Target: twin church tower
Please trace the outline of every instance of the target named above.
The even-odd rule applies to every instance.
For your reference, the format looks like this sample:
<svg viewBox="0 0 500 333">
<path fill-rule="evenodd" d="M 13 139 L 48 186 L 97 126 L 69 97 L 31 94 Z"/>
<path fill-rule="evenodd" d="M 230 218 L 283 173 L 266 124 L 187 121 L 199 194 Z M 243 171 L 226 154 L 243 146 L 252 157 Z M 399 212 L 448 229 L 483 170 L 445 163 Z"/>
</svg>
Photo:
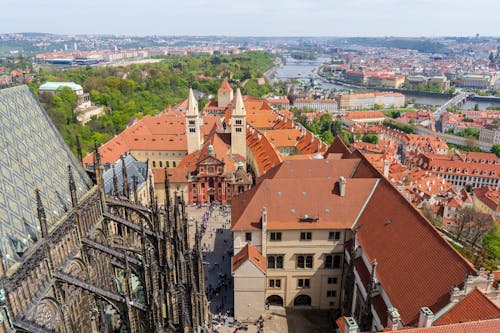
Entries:
<svg viewBox="0 0 500 333">
<path fill-rule="evenodd" d="M 218 92 L 218 107 L 222 108 L 226 108 L 226 112 L 229 112 L 228 108 L 232 107 L 229 126 L 231 131 L 231 155 L 240 155 L 246 160 L 246 113 L 242 95 L 239 87 L 236 92 L 236 96 L 233 102 L 233 91 L 227 80 L 224 80 Z M 198 104 L 191 88 L 189 94 L 186 113 L 186 129 L 188 152 L 190 154 L 202 148 L 200 128 L 203 121 L 199 113 Z"/>
</svg>

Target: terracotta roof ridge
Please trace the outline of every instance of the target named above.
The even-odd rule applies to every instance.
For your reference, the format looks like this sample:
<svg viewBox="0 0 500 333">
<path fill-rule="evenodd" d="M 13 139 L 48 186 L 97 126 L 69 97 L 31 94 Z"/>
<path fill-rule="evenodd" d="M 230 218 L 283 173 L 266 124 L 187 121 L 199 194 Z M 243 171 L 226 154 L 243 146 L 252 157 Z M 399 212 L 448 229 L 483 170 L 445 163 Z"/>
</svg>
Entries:
<svg viewBox="0 0 500 333">
<path fill-rule="evenodd" d="M 351 229 L 354 229 L 359 219 L 362 215 L 363 214 L 366 207 L 370 201 L 372 197 L 380 182 L 380 179 L 377 179 L 370 193 L 365 201 L 354 222 L 352 226 L 351 225 Z M 362 178 L 357 178 L 360 179 L 364 179 Z"/>
</svg>

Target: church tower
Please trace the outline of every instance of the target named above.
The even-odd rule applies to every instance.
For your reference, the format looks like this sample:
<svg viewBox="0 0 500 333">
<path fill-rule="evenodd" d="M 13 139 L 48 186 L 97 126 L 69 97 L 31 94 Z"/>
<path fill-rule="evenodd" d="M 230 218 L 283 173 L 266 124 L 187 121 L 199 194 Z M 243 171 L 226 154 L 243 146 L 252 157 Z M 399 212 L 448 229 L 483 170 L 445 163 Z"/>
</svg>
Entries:
<svg viewBox="0 0 500 333">
<path fill-rule="evenodd" d="M 200 123 L 198 109 L 198 104 L 194 96 L 192 89 L 190 87 L 189 93 L 187 109 L 186 114 L 186 133 L 187 139 L 188 155 L 200 149 L 201 148 L 200 133 Z"/>
<path fill-rule="evenodd" d="M 238 87 L 236 94 L 235 102 L 233 108 L 231 118 L 231 153 L 240 155 L 246 159 L 246 113 L 244 105 L 242 96 L 239 88 Z"/>
<path fill-rule="evenodd" d="M 226 79 L 224 79 L 223 84 L 222 82 L 221 86 L 218 91 L 218 107 L 221 107 L 225 108 L 230 104 L 233 99 L 233 90 Z"/>
</svg>

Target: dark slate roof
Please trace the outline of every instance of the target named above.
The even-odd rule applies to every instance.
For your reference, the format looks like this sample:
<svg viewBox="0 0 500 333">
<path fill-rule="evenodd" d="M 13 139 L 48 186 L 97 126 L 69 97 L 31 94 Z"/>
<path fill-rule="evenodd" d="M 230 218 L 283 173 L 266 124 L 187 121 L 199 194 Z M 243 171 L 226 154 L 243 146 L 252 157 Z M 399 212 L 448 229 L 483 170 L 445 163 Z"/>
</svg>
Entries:
<svg viewBox="0 0 500 333">
<path fill-rule="evenodd" d="M 27 86 L 20 86 L 11 88 L 0 90 L 0 248 L 3 252 L 6 266 L 10 266 L 16 261 L 21 260 L 17 252 L 22 255 L 34 242 L 40 236 L 36 206 L 35 188 L 39 188 L 49 224 L 49 229 L 59 222 L 67 209 L 71 208 L 71 202 L 68 181 L 68 165 L 72 166 L 78 197 L 86 193 L 93 184 L 82 167 L 62 138 L 45 111 Z"/>
<path fill-rule="evenodd" d="M 124 158 L 126 168 L 127 172 L 127 177 L 129 185 L 130 194 L 133 195 L 133 177 L 137 177 L 137 188 L 141 189 L 146 183 L 148 175 L 148 167 L 147 163 L 138 161 L 130 154 L 126 154 Z M 113 170 L 111 165 L 105 165 L 106 170 L 103 174 L 104 184 L 105 188 L 105 192 L 108 194 L 113 192 Z M 122 165 L 121 159 L 119 159 L 114 165 L 115 172 L 117 177 L 118 185 L 118 189 L 121 194 L 123 186 Z"/>
</svg>

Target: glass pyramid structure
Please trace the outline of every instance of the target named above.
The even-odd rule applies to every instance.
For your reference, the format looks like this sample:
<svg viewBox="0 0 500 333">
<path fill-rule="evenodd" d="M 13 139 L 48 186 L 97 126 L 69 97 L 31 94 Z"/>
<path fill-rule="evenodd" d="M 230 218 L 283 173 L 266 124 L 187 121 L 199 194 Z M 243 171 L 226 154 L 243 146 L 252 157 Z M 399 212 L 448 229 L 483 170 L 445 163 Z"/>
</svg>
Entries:
<svg viewBox="0 0 500 333">
<path fill-rule="evenodd" d="M 17 262 L 22 261 L 22 256 L 37 240 L 41 236 L 37 218 L 35 188 L 39 188 L 49 224 L 49 230 L 61 221 L 67 210 L 71 208 L 71 200 L 68 177 L 68 164 L 72 168 L 79 198 L 88 191 L 92 184 L 86 173 L 65 142 L 41 105 L 26 85 L 0 90 L 0 249 L 3 255 L 6 268 Z"/>
</svg>

